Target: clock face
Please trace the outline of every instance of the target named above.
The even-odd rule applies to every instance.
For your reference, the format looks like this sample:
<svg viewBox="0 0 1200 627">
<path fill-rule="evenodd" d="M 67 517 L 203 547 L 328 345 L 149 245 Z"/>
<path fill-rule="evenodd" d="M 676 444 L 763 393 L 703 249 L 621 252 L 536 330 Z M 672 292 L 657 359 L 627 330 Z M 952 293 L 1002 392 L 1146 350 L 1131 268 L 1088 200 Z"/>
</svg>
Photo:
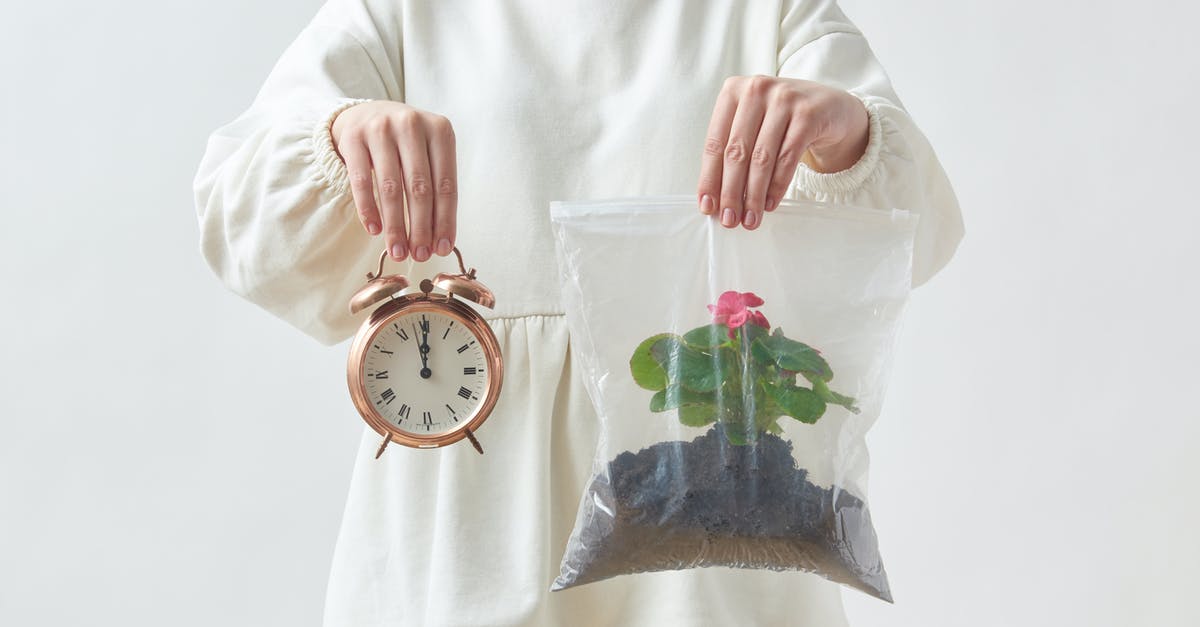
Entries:
<svg viewBox="0 0 1200 627">
<path fill-rule="evenodd" d="M 491 374 L 487 369 L 487 357 L 479 339 L 459 320 L 437 311 L 419 310 L 397 316 L 381 327 L 366 348 L 362 374 L 367 398 L 380 417 L 402 430 L 421 436 L 434 436 L 448 432 L 468 423 L 478 410 L 487 390 Z"/>
</svg>

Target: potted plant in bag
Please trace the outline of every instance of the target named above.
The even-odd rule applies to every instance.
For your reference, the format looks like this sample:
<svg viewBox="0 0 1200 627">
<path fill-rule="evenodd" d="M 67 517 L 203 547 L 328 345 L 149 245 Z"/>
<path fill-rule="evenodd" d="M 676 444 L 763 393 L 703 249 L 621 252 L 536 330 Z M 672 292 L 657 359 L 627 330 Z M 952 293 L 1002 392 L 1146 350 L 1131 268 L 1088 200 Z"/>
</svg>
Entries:
<svg viewBox="0 0 1200 627">
<path fill-rule="evenodd" d="M 865 503 L 835 486 L 824 488 L 808 481 L 808 471 L 798 465 L 780 420 L 814 424 L 834 405 L 857 414 L 856 400 L 829 388 L 834 372 L 818 349 L 786 336 L 781 328 L 773 329 L 762 311 L 763 299 L 750 292 L 725 291 L 709 309 L 712 320 L 683 334 L 661 333 L 645 339 L 634 349 L 629 364 L 634 383 L 652 393 L 647 404 L 652 413 L 675 412 L 681 425 L 708 430 L 690 441 L 664 441 L 634 452 L 621 452 L 589 484 L 583 502 L 596 504 L 579 518 L 585 523 L 583 541 L 566 558 L 552 591 L 627 573 L 710 566 L 814 571 L 890 602 L 890 592 Z"/>
</svg>

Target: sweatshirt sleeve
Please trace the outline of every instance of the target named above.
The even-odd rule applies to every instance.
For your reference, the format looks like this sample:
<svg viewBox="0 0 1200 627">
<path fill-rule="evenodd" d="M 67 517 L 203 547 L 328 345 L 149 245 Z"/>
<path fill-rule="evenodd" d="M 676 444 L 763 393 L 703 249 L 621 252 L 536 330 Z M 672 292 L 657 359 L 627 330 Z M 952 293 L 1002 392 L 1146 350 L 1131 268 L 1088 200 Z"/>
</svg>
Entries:
<svg viewBox="0 0 1200 627">
<path fill-rule="evenodd" d="M 329 0 L 280 56 L 249 108 L 210 134 L 192 186 L 199 227 L 199 249 L 210 268 L 227 288 L 327 346 L 351 337 L 361 320 L 349 314 L 348 301 L 377 265 L 382 244 L 377 248 L 358 220 L 344 164 L 334 148 L 329 131 L 333 116 L 356 103 L 378 99 L 403 100 L 399 29 L 365 5 L 369 0 Z"/>
<path fill-rule="evenodd" d="M 800 163 L 792 188 L 799 197 L 868 207 L 907 209 L 919 215 L 913 258 L 913 287 L 924 283 L 948 263 L 964 234 L 961 212 L 951 184 L 931 146 L 904 108 L 864 37 L 832 0 L 783 0 L 778 51 L 778 76 L 809 80 L 846 90 L 863 101 L 869 116 L 869 141 L 863 157 L 849 169 L 832 173 L 820 173 Z"/>
</svg>

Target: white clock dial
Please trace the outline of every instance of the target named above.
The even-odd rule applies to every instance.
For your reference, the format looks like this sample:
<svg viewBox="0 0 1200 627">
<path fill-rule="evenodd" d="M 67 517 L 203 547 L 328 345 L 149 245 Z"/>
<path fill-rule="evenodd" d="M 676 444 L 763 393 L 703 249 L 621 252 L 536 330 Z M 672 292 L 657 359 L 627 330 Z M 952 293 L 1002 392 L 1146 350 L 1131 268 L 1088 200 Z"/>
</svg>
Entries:
<svg viewBox="0 0 1200 627">
<path fill-rule="evenodd" d="M 481 342 L 459 320 L 435 311 L 419 310 L 399 316 L 383 325 L 371 339 L 363 364 L 362 376 L 368 399 L 378 414 L 389 423 L 418 436 L 440 435 L 466 424 L 477 411 L 486 392 L 491 373 L 487 371 L 487 361 Z"/>
</svg>

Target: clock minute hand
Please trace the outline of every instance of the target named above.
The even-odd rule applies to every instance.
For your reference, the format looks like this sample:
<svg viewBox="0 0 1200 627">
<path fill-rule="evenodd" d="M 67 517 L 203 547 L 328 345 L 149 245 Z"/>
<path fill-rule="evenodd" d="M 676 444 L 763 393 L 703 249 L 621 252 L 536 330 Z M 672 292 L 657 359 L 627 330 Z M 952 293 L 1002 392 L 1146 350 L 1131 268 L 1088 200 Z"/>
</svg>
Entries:
<svg viewBox="0 0 1200 627">
<path fill-rule="evenodd" d="M 423 322 L 422 327 L 422 341 L 418 346 L 419 353 L 422 361 L 422 368 L 419 373 L 422 378 L 427 379 L 431 377 L 432 373 L 428 366 L 428 354 L 429 350 L 427 325 Z M 414 325 L 414 336 L 416 333 L 416 329 Z"/>
</svg>

